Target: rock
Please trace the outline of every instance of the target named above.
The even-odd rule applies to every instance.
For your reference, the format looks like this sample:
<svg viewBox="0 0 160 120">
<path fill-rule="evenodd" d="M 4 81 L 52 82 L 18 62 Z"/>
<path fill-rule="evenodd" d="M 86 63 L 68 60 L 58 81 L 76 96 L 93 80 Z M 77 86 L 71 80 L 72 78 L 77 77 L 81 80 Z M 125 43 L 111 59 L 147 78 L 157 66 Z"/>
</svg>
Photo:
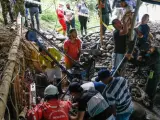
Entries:
<svg viewBox="0 0 160 120">
<path fill-rule="evenodd" d="M 63 44 L 61 43 L 59 44 L 58 45 L 59 48 L 63 48 Z"/>
<path fill-rule="evenodd" d="M 52 39 L 54 37 L 51 35 L 46 35 L 47 40 L 48 39 Z"/>
<path fill-rule="evenodd" d="M 156 36 L 156 39 L 160 41 L 160 35 L 158 33 Z"/>
<path fill-rule="evenodd" d="M 110 57 L 111 57 L 111 53 L 107 53 L 107 56 Z"/>
<path fill-rule="evenodd" d="M 114 47 L 112 45 L 108 44 L 106 48 L 108 50 L 110 50 Z"/>
</svg>

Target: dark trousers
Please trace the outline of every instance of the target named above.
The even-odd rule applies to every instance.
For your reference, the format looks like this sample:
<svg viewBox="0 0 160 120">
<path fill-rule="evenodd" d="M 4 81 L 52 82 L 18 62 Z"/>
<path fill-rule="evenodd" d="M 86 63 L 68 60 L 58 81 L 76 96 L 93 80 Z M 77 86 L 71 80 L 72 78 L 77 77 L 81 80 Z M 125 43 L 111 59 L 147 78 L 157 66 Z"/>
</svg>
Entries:
<svg viewBox="0 0 160 120">
<path fill-rule="evenodd" d="M 106 23 L 104 24 L 109 25 L 109 13 L 105 13 L 107 14 L 102 14 L 102 19 L 103 23 Z M 106 28 L 103 24 L 102 27 L 102 31 L 103 33 L 101 34 L 105 35 Z"/>
<path fill-rule="evenodd" d="M 67 29 L 67 34 L 69 34 L 70 26 L 73 28 L 75 28 L 75 18 L 74 18 L 69 22 L 66 21 Z"/>
<path fill-rule="evenodd" d="M 39 7 L 32 7 L 30 8 L 29 9 L 30 15 L 31 17 L 32 27 L 35 28 L 34 16 L 35 17 L 37 25 L 37 30 L 41 29 L 40 28 L 39 17 Z"/>
<path fill-rule="evenodd" d="M 10 1 L 8 0 L 9 1 L 1 0 L 0 0 L 2 8 L 2 13 L 4 21 L 5 26 L 7 23 L 8 25 L 7 15 L 9 11 L 9 15 L 10 17 L 12 23 L 13 21 L 13 14 L 11 8 Z"/>
<path fill-rule="evenodd" d="M 87 22 L 88 18 L 83 16 L 79 16 L 80 28 L 82 32 L 84 28 L 85 31 L 87 28 Z"/>
</svg>

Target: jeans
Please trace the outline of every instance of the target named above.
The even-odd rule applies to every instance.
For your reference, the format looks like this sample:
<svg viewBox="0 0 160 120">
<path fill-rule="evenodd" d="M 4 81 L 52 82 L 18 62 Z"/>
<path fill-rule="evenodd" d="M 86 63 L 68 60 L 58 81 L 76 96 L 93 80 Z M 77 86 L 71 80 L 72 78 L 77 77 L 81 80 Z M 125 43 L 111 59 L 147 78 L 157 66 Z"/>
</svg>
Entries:
<svg viewBox="0 0 160 120">
<path fill-rule="evenodd" d="M 67 29 L 67 34 L 69 34 L 70 26 L 73 28 L 75 28 L 75 18 L 74 18 L 69 22 L 66 21 Z"/>
<path fill-rule="evenodd" d="M 107 13 L 103 15 L 102 13 L 102 19 L 103 23 L 106 23 L 104 24 L 109 25 L 109 13 Z M 102 33 L 104 36 L 106 29 L 106 28 L 103 24 L 102 29 Z"/>
<path fill-rule="evenodd" d="M 34 17 L 34 15 L 36 20 L 37 26 L 37 30 L 41 29 L 40 28 L 39 17 L 39 7 L 32 7 L 30 8 L 29 9 L 29 10 L 31 18 L 32 25 L 35 29 Z"/>
<path fill-rule="evenodd" d="M 124 54 L 114 53 L 112 55 L 112 68 L 115 69 L 116 69 L 122 60 L 124 56 Z"/>
<path fill-rule="evenodd" d="M 116 120 L 129 120 L 130 117 L 133 111 L 133 108 L 131 106 L 129 110 L 127 110 L 129 111 L 122 114 L 117 114 L 116 116 Z"/>
</svg>

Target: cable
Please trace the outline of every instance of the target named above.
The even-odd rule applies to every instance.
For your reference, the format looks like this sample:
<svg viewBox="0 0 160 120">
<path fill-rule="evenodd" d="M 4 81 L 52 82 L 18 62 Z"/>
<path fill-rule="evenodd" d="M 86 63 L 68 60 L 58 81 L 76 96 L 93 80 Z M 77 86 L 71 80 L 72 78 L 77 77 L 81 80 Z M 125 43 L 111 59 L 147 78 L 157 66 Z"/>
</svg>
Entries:
<svg viewBox="0 0 160 120">
<path fill-rule="evenodd" d="M 0 98 L 6 107 L 8 112 L 9 120 L 11 120 L 10 116 L 10 112 L 8 106 L 7 105 L 1 96 L 0 97 Z"/>
<path fill-rule="evenodd" d="M 13 82 L 17 76 L 20 72 L 20 65 L 19 63 L 19 68 L 17 73 L 11 81 L 12 84 Z"/>
</svg>

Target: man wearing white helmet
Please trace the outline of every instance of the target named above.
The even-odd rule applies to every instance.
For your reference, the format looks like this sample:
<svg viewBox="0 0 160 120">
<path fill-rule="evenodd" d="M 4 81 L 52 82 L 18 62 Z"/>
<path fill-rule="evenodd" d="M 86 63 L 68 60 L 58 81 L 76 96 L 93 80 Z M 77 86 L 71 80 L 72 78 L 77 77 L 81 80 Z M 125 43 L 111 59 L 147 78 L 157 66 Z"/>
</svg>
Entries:
<svg viewBox="0 0 160 120">
<path fill-rule="evenodd" d="M 29 111 L 27 115 L 27 119 L 30 120 L 43 120 L 41 119 L 50 120 L 69 120 L 69 113 L 71 106 L 71 102 L 69 101 L 63 101 L 58 99 L 58 95 L 59 93 L 57 87 L 53 85 L 48 85 L 50 86 L 47 86 L 44 92 L 44 95 L 45 99 L 44 97 L 45 102 L 39 104 L 34 108 L 30 110 Z"/>
</svg>

